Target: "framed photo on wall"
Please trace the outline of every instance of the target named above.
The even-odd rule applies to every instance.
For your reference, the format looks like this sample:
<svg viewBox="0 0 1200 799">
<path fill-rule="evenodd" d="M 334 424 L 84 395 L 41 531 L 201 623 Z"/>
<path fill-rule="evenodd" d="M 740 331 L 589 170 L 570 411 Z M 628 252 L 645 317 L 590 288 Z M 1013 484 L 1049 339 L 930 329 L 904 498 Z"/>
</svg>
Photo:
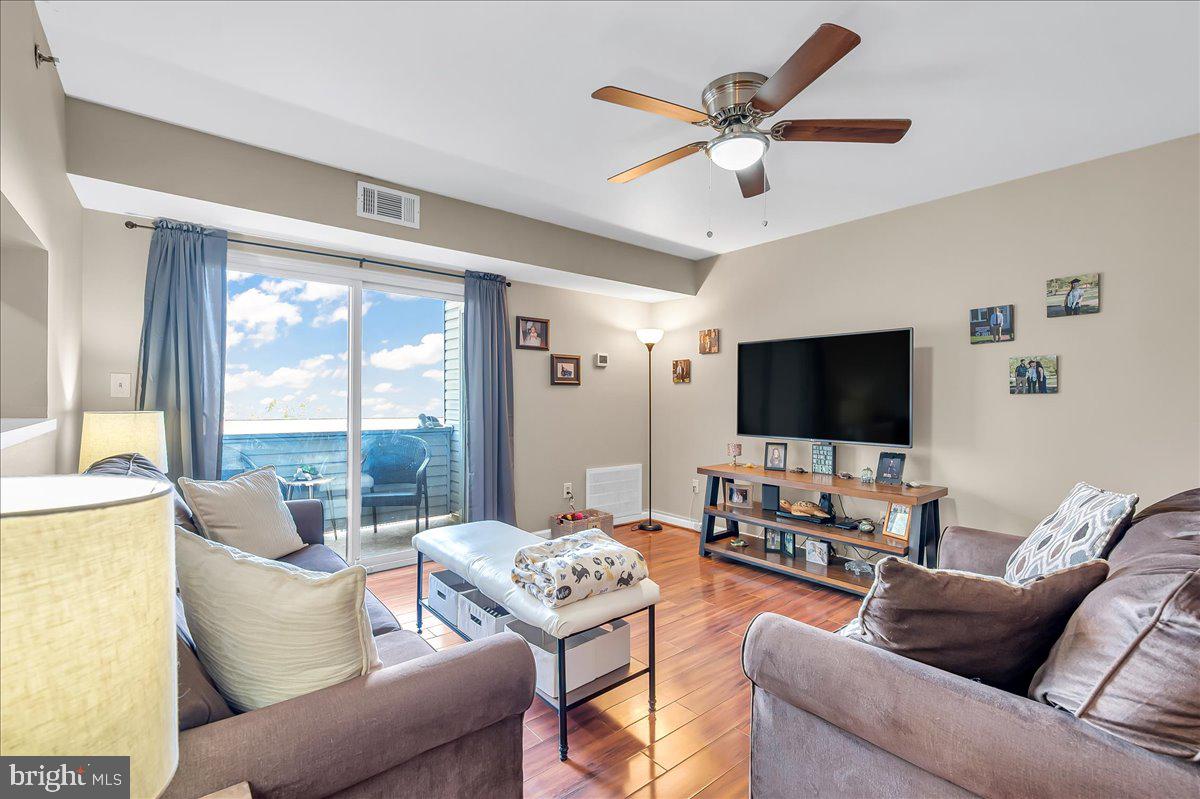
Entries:
<svg viewBox="0 0 1200 799">
<path fill-rule="evenodd" d="M 905 541 L 909 540 L 909 530 L 911 522 L 912 509 L 908 506 L 893 503 L 889 505 L 884 532 L 885 536 Z"/>
<path fill-rule="evenodd" d="M 549 320 L 540 318 L 516 316 L 516 348 L 549 351 Z"/>
<path fill-rule="evenodd" d="M 581 356 L 576 355 L 552 354 L 550 358 L 551 362 L 551 385 L 570 385 L 577 386 L 581 385 Z"/>
</svg>

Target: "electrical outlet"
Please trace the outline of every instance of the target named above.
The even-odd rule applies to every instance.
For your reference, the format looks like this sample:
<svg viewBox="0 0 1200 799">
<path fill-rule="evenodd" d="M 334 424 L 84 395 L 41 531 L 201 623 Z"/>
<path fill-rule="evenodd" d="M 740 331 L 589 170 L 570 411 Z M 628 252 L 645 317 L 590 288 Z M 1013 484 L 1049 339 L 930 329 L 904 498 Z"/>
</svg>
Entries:
<svg viewBox="0 0 1200 799">
<path fill-rule="evenodd" d="M 129 398 L 131 395 L 131 387 L 132 373 L 110 373 L 110 397 L 115 398 Z"/>
<path fill-rule="evenodd" d="M 566 499 L 570 496 L 573 496 L 573 484 L 570 482 L 564 482 L 563 487 L 563 491 L 562 498 Z"/>
<path fill-rule="evenodd" d="M 691 479 L 691 485 L 692 493 L 697 495 L 700 491 L 699 479 Z"/>
</svg>

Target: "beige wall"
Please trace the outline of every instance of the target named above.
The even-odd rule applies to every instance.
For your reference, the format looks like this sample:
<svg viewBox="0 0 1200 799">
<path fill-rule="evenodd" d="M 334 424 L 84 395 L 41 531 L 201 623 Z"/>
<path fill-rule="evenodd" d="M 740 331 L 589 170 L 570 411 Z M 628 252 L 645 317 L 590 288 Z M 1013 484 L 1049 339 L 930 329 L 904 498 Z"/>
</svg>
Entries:
<svg viewBox="0 0 1200 799">
<path fill-rule="evenodd" d="M 80 206 L 65 174 L 65 100 L 56 70 L 51 67 L 34 68 L 31 51 L 35 41 L 46 47 L 46 42 L 32 2 L 5 2 L 0 5 L 0 191 L 47 250 L 47 401 L 48 415 L 58 419 L 56 458 L 58 470 L 72 471 L 77 459 L 80 412 L 81 330 Z"/>
<path fill-rule="evenodd" d="M 1140 494 L 1144 505 L 1200 483 L 1200 279 L 1198 137 L 1194 136 L 721 256 L 702 266 L 711 269 L 696 298 L 654 306 L 654 323 L 667 329 L 656 374 L 655 498 L 668 513 L 697 516 L 700 503 L 689 487 L 697 464 L 726 462 L 725 443 L 735 440 L 736 343 L 742 341 L 910 326 L 915 329 L 915 439 L 905 476 L 950 487 L 942 520 L 1024 534 L 1057 504 L 1076 480 Z M 1102 311 L 1095 316 L 1045 319 L 1043 296 L 1045 278 L 1084 272 L 1102 273 Z M 1008 396 L 1007 358 L 1033 354 L 1059 354 L 1062 392 L 1054 396 Z M 971 346 L 967 336 L 968 310 L 987 304 L 1015 303 L 1016 342 Z M 878 447 L 838 446 L 838 467 L 852 471 L 877 464 Z M 722 354 L 698 356 L 697 330 L 721 328 Z M 693 359 L 692 384 L 671 385 L 669 360 L 680 356 Z M 789 463 L 810 466 L 810 445 L 797 441 L 790 446 Z M 763 439 L 743 439 L 748 459 L 761 463 Z M 864 501 L 848 507 L 864 516 L 880 507 Z"/>
<path fill-rule="evenodd" d="M 549 354 L 524 350 L 514 350 L 514 380 L 518 521 L 524 529 L 544 530 L 549 515 L 567 508 L 561 497 L 563 482 L 572 482 L 582 508 L 585 468 L 643 462 L 645 455 L 645 352 L 632 332 L 649 318 L 649 304 L 515 282 L 509 292 L 510 314 L 550 318 L 553 352 L 583 355 L 582 387 L 549 386 Z M 90 410 L 132 409 L 133 399 L 109 399 L 109 372 L 136 372 L 143 308 L 144 280 L 151 231 L 124 229 L 124 216 L 84 210 L 84 326 L 91 334 L 84 339 L 83 405 Z M 591 366 L 594 352 L 609 352 L 612 365 L 603 370 Z"/>
<path fill-rule="evenodd" d="M 69 171 L 73 174 L 246 209 L 470 253 L 688 294 L 695 293 L 695 265 L 690 260 L 409 187 L 397 187 L 418 193 L 422 200 L 421 229 L 415 230 L 356 216 L 354 201 L 358 179 L 386 182 L 72 98 L 67 105 Z"/>
</svg>

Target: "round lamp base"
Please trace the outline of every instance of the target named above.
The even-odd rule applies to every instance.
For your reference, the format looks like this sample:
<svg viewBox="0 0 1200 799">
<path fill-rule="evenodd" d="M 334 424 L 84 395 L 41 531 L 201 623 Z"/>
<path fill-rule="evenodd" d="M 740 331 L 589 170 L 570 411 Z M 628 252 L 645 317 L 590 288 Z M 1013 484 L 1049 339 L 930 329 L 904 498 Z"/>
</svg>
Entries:
<svg viewBox="0 0 1200 799">
<path fill-rule="evenodd" d="M 657 532 L 663 530 L 662 525 L 657 523 L 652 520 L 648 520 L 638 524 L 635 529 L 651 532 Z"/>
</svg>

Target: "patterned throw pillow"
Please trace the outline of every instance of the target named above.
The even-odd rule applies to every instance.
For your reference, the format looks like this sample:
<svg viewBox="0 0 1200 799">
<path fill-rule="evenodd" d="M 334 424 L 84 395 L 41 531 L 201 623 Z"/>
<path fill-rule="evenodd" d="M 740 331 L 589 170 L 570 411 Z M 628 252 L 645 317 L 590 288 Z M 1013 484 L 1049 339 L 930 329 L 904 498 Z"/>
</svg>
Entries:
<svg viewBox="0 0 1200 799">
<path fill-rule="evenodd" d="M 1010 583 L 1024 584 L 1050 573 L 1096 558 L 1105 557 L 1119 535 L 1127 527 L 1139 498 L 1136 494 L 1121 494 L 1105 491 L 1080 481 L 1076 484 L 1061 505 L 1038 525 L 1025 541 L 1020 544 L 1008 560 L 1004 579 Z"/>
</svg>

